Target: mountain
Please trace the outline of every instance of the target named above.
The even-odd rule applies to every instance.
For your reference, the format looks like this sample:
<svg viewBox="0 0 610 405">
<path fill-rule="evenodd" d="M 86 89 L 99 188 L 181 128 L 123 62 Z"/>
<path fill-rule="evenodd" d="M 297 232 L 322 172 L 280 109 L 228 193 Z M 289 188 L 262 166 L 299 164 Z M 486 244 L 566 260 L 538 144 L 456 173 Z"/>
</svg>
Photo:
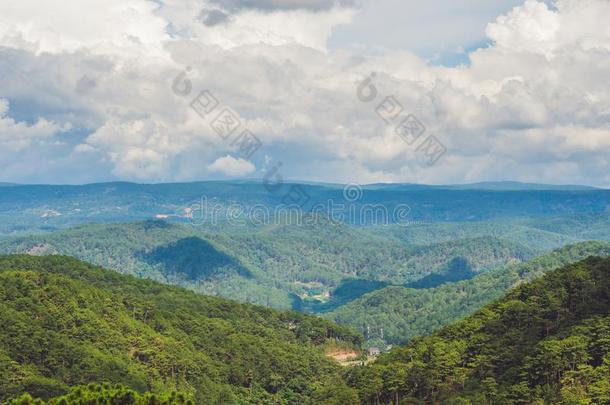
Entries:
<svg viewBox="0 0 610 405">
<path fill-rule="evenodd" d="M 431 223 L 410 226 L 356 227 L 325 220 L 310 224 L 277 223 L 268 225 L 248 226 L 240 225 L 203 228 L 156 220 L 133 223 L 85 225 L 51 233 L 0 239 L 0 253 L 56 254 L 67 255 L 123 273 L 181 286 L 197 292 L 270 307 L 319 314 L 340 323 L 349 325 L 365 335 L 369 347 L 400 343 L 431 332 L 476 310 L 489 301 L 499 297 L 521 278 L 511 276 L 520 272 L 519 266 L 542 253 L 542 257 L 528 265 L 548 262 L 547 270 L 593 255 L 606 255 L 606 244 L 580 244 L 588 237 L 610 240 L 610 214 L 579 214 L 559 217 L 490 222 Z M 580 243 L 546 256 L 547 251 L 576 242 Z"/>
<path fill-rule="evenodd" d="M 361 402 L 365 404 L 427 403 L 452 404 L 607 404 L 610 398 L 610 259 L 590 258 L 562 268 L 533 281 L 521 285 L 502 298 L 486 306 L 475 314 L 444 328 L 432 335 L 415 340 L 407 346 L 394 348 L 371 365 L 352 368 L 346 377 L 350 385 L 359 390 Z"/>
<path fill-rule="evenodd" d="M 342 390 L 340 365 L 324 355 L 324 350 L 333 347 L 358 348 L 362 338 L 350 330 L 321 319 L 293 312 L 282 312 L 200 295 L 178 288 L 119 274 L 66 257 L 1 256 L 0 261 L 0 402 L 25 393 L 46 399 L 63 395 L 73 386 L 84 386 L 90 383 L 121 384 L 129 389 L 163 394 L 173 390 L 179 391 L 199 404 L 276 403 L 318 403 L 317 395 L 332 396 Z"/>
<path fill-rule="evenodd" d="M 307 315 L 276 311 L 193 294 L 185 290 L 114 273 L 67 257 L 0 256 L 0 400 L 19 398 L 9 404 L 34 403 L 30 397 L 56 398 L 54 404 L 113 399 L 114 403 L 141 404 L 160 403 L 242 404 L 246 403 L 366 405 L 433 403 L 452 404 L 607 403 L 610 393 L 610 259 L 592 257 L 524 283 L 471 316 L 381 355 L 375 362 L 343 368 L 322 354 L 325 348 L 338 347 L 357 349 L 361 338 L 349 330 Z M 534 266 L 529 273 L 532 277 L 540 271 Z"/>
<path fill-rule="evenodd" d="M 359 329 L 367 338 L 369 346 L 404 343 L 418 336 L 423 336 L 431 333 L 474 312 L 487 303 L 504 295 L 508 290 L 525 281 L 539 277 L 555 269 L 591 256 L 610 256 L 610 242 L 584 242 L 568 246 L 540 256 L 525 263 L 508 265 L 475 276 L 468 280 L 444 284 L 435 288 L 417 289 L 400 286 L 390 286 L 365 294 L 325 315 L 327 319 Z"/>
<path fill-rule="evenodd" d="M 364 188 L 377 189 L 410 190 L 435 189 L 471 190 L 504 191 L 522 191 L 535 190 L 573 191 L 600 190 L 596 187 L 581 185 L 559 185 L 532 183 L 528 183 L 512 181 L 498 181 L 496 182 L 482 182 L 465 184 L 443 185 L 427 185 L 417 184 L 395 183 L 380 183 L 365 185 Z"/>
<path fill-rule="evenodd" d="M 459 189 L 464 190 L 468 189 L 473 190 L 484 190 L 507 191 L 544 190 L 565 191 L 573 191 L 578 190 L 582 191 L 593 190 L 599 190 L 598 188 L 589 186 L 577 185 L 554 185 L 550 184 L 528 183 L 509 181 L 501 181 L 497 182 L 483 182 L 458 185 L 445 186 L 454 189 Z"/>
<path fill-rule="evenodd" d="M 204 212 L 200 225 L 208 227 L 218 222 L 230 222 L 234 214 L 251 223 L 258 222 L 254 217 L 263 211 L 265 217 L 272 219 L 280 208 L 286 209 L 296 201 L 298 206 L 292 208 L 307 213 L 323 211 L 327 216 L 334 212 L 341 222 L 358 225 L 402 224 L 406 225 L 419 222 L 443 222 L 482 221 L 525 218 L 542 218 L 572 214 L 608 213 L 610 207 L 610 190 L 570 188 L 552 188 L 543 189 L 522 187 L 515 190 L 449 187 L 391 185 L 362 187 L 354 200 L 345 196 L 342 187 L 330 185 L 287 183 L 272 187 L 262 182 L 244 181 L 240 182 L 207 182 L 160 184 L 140 184 L 123 182 L 92 184 L 79 186 L 55 185 L 17 185 L 2 188 L 0 195 L 0 234 L 15 234 L 36 231 L 50 231 L 88 223 L 131 222 L 153 219 L 157 217 L 179 222 L 188 222 L 189 210 L 196 206 Z M 382 217 L 374 216 L 377 208 L 382 208 Z M 408 214 L 403 208 L 409 207 Z"/>
<path fill-rule="evenodd" d="M 328 221 L 311 226 L 275 224 L 253 228 L 240 227 L 205 230 L 157 220 L 129 224 L 87 225 L 53 233 L 10 238 L 0 241 L 0 253 L 59 254 L 71 256 L 124 273 L 182 286 L 201 293 L 284 309 L 295 309 L 311 312 L 329 311 L 365 293 L 392 284 L 420 283 L 421 287 L 470 278 L 477 274 L 514 262 L 523 262 L 535 256 L 537 252 L 520 244 L 491 237 L 457 240 L 422 246 L 410 246 L 400 241 L 373 234 L 364 229 Z"/>
</svg>

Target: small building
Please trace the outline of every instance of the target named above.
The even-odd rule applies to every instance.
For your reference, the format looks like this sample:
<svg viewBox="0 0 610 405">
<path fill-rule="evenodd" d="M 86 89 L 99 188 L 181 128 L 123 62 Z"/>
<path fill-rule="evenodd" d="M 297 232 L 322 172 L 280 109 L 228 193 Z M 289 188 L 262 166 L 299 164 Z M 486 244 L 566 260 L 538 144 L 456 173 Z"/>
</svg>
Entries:
<svg viewBox="0 0 610 405">
<path fill-rule="evenodd" d="M 375 357 L 379 355 L 380 353 L 380 349 L 377 347 L 370 347 L 368 350 L 368 354 L 369 356 L 373 356 Z"/>
</svg>

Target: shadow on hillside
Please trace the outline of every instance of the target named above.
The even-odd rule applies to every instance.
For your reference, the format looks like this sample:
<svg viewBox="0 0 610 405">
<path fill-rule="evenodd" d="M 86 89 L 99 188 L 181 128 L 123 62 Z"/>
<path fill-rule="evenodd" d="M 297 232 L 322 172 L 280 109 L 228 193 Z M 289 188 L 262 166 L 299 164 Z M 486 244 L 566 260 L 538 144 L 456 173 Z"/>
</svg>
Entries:
<svg viewBox="0 0 610 405">
<path fill-rule="evenodd" d="M 447 264 L 441 272 L 428 275 L 416 281 L 404 285 L 409 288 L 420 289 L 436 287 L 446 283 L 461 281 L 470 279 L 476 275 L 467 259 L 462 257 L 455 257 L 449 262 Z"/>
<path fill-rule="evenodd" d="M 176 241 L 167 245 L 158 247 L 149 252 L 141 252 L 138 254 L 139 258 L 154 267 L 160 267 L 165 274 L 181 275 L 192 280 L 198 280 L 215 278 L 225 276 L 239 275 L 243 277 L 252 278 L 251 272 L 240 264 L 236 259 L 219 251 L 212 245 L 208 242 L 198 237 L 188 237 Z"/>
<path fill-rule="evenodd" d="M 303 312 L 314 313 L 322 313 L 331 311 L 356 299 L 363 295 L 377 290 L 386 287 L 387 283 L 376 281 L 360 279 L 347 279 L 342 281 L 336 289 L 332 291 L 330 300 L 323 302 L 315 300 L 304 300 L 292 293 L 292 309 Z"/>
</svg>

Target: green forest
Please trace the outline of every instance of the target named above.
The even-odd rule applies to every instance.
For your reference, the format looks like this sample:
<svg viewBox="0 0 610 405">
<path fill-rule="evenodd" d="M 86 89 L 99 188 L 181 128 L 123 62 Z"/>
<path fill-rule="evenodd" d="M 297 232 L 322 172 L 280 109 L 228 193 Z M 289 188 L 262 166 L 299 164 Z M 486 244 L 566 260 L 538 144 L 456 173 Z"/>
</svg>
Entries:
<svg viewBox="0 0 610 405">
<path fill-rule="evenodd" d="M 0 232 L 0 298 L 0 404 L 292 404 L 365 405 L 437 404 L 610 404 L 608 389 L 608 260 L 590 258 L 610 256 L 610 213 L 604 212 L 607 192 L 583 190 L 533 190 L 509 191 L 369 186 L 366 204 L 381 200 L 389 206 L 411 198 L 416 221 L 408 226 L 343 223 L 302 211 L 292 218 L 276 218 L 265 224 L 218 222 L 192 226 L 179 217 L 152 219 L 155 213 L 172 213 L 191 202 L 192 188 L 216 192 L 216 201 L 228 206 L 234 197 L 248 204 L 275 205 L 265 193 L 253 192 L 261 185 L 200 183 L 195 185 L 147 185 L 115 184 L 67 187 L 17 187 L 0 196 L 5 221 Z M 307 186 L 313 195 L 326 198 L 342 192 L 334 187 Z M 383 353 L 367 356 L 367 349 Z"/>
<path fill-rule="evenodd" d="M 610 0 L 0 0 L 0 405 L 610 405 Z"/>
<path fill-rule="evenodd" d="M 513 287 L 523 282 L 540 276 L 552 270 L 591 256 L 610 256 L 610 242 L 583 242 L 578 244 L 570 245 L 540 256 L 525 263 L 511 265 L 483 273 L 467 280 L 444 284 L 434 288 L 417 289 L 400 286 L 386 287 L 364 295 L 323 316 L 342 324 L 350 325 L 363 331 L 368 346 L 376 345 L 380 346 L 403 343 L 415 337 L 429 334 L 476 311 L 487 303 L 502 296 Z"/>
<path fill-rule="evenodd" d="M 586 237 L 608 238 L 607 215 L 592 214 L 543 219 L 497 222 L 441 223 L 409 227 L 355 227 L 321 219 L 313 225 L 274 224 L 256 227 L 226 226 L 215 228 L 199 228 L 157 220 L 120 224 L 91 224 L 51 233 L 0 239 L 0 254 L 24 253 L 38 255 L 68 255 L 121 273 L 181 286 L 196 292 L 283 310 L 289 309 L 316 314 L 354 328 L 364 335 L 367 347 L 395 345 L 432 332 L 475 311 L 491 300 L 498 298 L 536 269 L 538 274 L 593 255 L 604 256 L 610 253 L 608 242 L 577 242 Z M 536 244 L 528 239 L 533 234 Z"/>
<path fill-rule="evenodd" d="M 396 348 L 383 355 L 372 365 L 353 368 L 346 376 L 349 385 L 358 389 L 361 401 L 367 404 L 610 404 L 610 259 L 590 258 L 577 263 L 569 265 L 518 287 L 502 298 L 486 306 L 475 314 L 444 328 L 432 335 L 416 339 L 407 346 Z"/>
<path fill-rule="evenodd" d="M 341 378 L 339 365 L 324 356 L 324 347 L 331 345 L 358 348 L 362 338 L 347 328 L 310 316 L 292 312 L 281 312 L 196 294 L 178 287 L 167 286 L 101 269 L 67 257 L 0 256 L 0 402 L 25 393 L 45 399 L 66 395 L 70 387 L 98 383 L 122 384 L 139 392 L 167 393 L 176 390 L 199 404 L 262 403 L 315 403 L 318 395 L 329 396 L 328 391 Z"/>
<path fill-rule="evenodd" d="M 68 230 L 47 234 L 18 237 L 0 241 L 0 253 L 63 254 L 124 273 L 182 286 L 207 295 L 218 295 L 235 300 L 284 309 L 308 309 L 312 312 L 328 311 L 356 297 L 360 290 L 340 289 L 344 284 L 357 282 L 367 292 L 388 284 L 403 284 L 420 280 L 424 277 L 436 274 L 441 276 L 440 283 L 460 270 L 463 278 L 510 263 L 525 261 L 535 256 L 538 251 L 515 242 L 483 237 L 443 242 L 430 245 L 409 245 L 397 240 L 371 234 L 367 230 L 329 222 L 309 226 L 271 225 L 250 230 L 240 227 L 217 230 L 203 230 L 164 221 L 148 221 L 137 223 L 81 226 Z"/>
<path fill-rule="evenodd" d="M 7 405 L 56 405 L 113 404 L 154 405 L 196 405 L 191 396 L 180 392 L 173 391 L 165 393 L 156 394 L 148 392 L 142 394 L 137 391 L 128 388 L 121 384 L 113 385 L 107 383 L 101 384 L 95 384 L 91 383 L 86 386 L 82 386 L 72 387 L 68 393 L 57 397 L 49 398 L 45 400 L 32 397 L 29 393 L 25 393 L 20 396 L 6 401 Z"/>
<path fill-rule="evenodd" d="M 160 404 L 357 404 L 572 404 L 577 403 L 608 404 L 610 394 L 610 258 L 589 258 L 536 277 L 537 269 L 530 267 L 532 280 L 524 282 L 504 296 L 466 318 L 381 355 L 375 362 L 343 368 L 323 354 L 323 348 L 329 345 L 357 348 L 363 343 L 360 336 L 350 330 L 307 315 L 272 310 L 199 295 L 183 289 L 114 273 L 67 257 L 4 256 L 0 258 L 0 325 L 0 391 L 8 404 L 76 404 L 91 403 Z"/>
</svg>

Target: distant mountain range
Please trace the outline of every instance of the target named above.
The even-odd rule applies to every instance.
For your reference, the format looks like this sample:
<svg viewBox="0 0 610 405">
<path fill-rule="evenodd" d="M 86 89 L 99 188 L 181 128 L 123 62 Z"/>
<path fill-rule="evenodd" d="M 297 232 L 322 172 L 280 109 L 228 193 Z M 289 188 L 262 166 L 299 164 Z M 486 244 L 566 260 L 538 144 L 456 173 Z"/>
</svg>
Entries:
<svg viewBox="0 0 610 405">
<path fill-rule="evenodd" d="M 0 194 L 0 235 L 28 232 L 32 230 L 51 231 L 85 223 L 127 222 L 160 218 L 180 222 L 189 222 L 188 213 L 191 208 L 208 204 L 207 216 L 212 210 L 219 219 L 225 218 L 236 204 L 246 217 L 252 209 L 262 209 L 272 214 L 278 209 L 295 208 L 305 213 L 314 211 L 329 215 L 330 206 L 343 209 L 342 215 L 337 216 L 341 222 L 362 226 L 381 223 L 385 224 L 400 223 L 407 225 L 417 222 L 483 221 L 522 218 L 539 218 L 581 213 L 585 214 L 610 212 L 610 190 L 606 190 L 575 186 L 542 186 L 517 183 L 487 183 L 460 186 L 386 185 L 365 185 L 352 196 L 345 195 L 342 185 L 321 185 L 289 183 L 270 186 L 254 181 L 208 182 L 159 184 L 140 184 L 123 182 L 92 184 L 79 186 L 61 185 L 19 185 L 2 187 Z M 396 215 L 398 209 L 402 209 L 403 216 Z"/>
<path fill-rule="evenodd" d="M 384 189 L 407 190 L 440 189 L 467 190 L 485 190 L 508 191 L 543 190 L 569 191 L 580 190 L 602 190 L 602 188 L 585 185 L 530 183 L 514 181 L 491 181 L 487 182 L 482 182 L 459 184 L 431 185 L 412 183 L 367 183 L 359 185 L 365 189 Z M 171 184 L 187 184 L 214 183 L 237 184 L 262 184 L 263 182 L 259 179 L 243 179 L 245 180 L 215 181 L 206 181 L 182 183 L 138 183 L 121 181 L 111 182 L 90 183 L 82 185 L 86 187 L 91 186 L 110 186 L 122 184 L 161 186 Z M 331 188 L 343 188 L 347 184 L 291 180 L 285 182 L 291 184 L 298 184 Z M 5 182 L 0 182 L 0 186 L 40 186 L 40 184 L 24 184 Z M 73 187 L 76 185 L 61 185 L 46 185 L 51 186 Z"/>
<path fill-rule="evenodd" d="M 559 185 L 532 183 L 527 183 L 511 181 L 499 181 L 497 182 L 482 182 L 465 184 L 445 185 L 431 185 L 409 184 L 387 184 L 381 183 L 364 185 L 365 188 L 378 189 L 409 190 L 440 189 L 463 190 L 509 191 L 530 191 L 534 190 L 549 191 L 573 191 L 596 190 L 601 190 L 600 188 L 583 185 Z"/>
</svg>

